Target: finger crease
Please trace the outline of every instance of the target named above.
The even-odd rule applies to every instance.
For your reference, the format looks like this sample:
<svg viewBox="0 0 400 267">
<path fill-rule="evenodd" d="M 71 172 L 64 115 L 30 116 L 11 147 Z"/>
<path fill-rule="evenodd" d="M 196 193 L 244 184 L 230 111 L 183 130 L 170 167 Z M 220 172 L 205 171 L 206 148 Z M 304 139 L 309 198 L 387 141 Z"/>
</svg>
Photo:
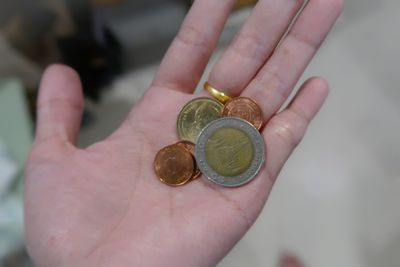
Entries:
<svg viewBox="0 0 400 267">
<path fill-rule="evenodd" d="M 291 146 L 295 147 L 300 143 L 301 139 L 298 135 L 296 135 L 289 124 L 280 122 L 272 121 L 271 120 L 271 125 L 275 135 L 282 139 L 286 144 L 288 141 Z"/>
<path fill-rule="evenodd" d="M 258 61 L 264 61 L 267 56 L 265 53 L 266 47 L 265 43 L 260 40 L 257 36 L 249 34 L 247 34 L 240 32 L 234 40 L 231 47 L 238 55 Z"/>
<path fill-rule="evenodd" d="M 252 224 L 251 220 L 248 218 L 247 213 L 238 203 L 238 202 L 234 200 L 227 196 L 223 193 L 217 188 L 213 187 L 215 186 L 209 183 L 210 182 L 202 181 L 201 183 L 205 188 L 209 189 L 215 193 L 217 194 L 217 196 L 224 200 L 226 202 L 230 204 L 238 213 L 242 217 L 243 221 L 245 224 L 247 229 L 250 228 L 250 227 Z"/>
<path fill-rule="evenodd" d="M 295 42 L 305 46 L 311 50 L 312 51 L 316 51 L 320 45 L 320 43 L 315 43 L 311 41 L 311 40 L 300 34 L 292 32 L 287 37 L 287 39 L 291 39 Z"/>
<path fill-rule="evenodd" d="M 267 87 L 266 90 L 273 90 L 275 95 L 276 93 L 281 99 L 283 102 L 288 97 L 288 93 L 286 89 L 287 85 L 285 80 L 282 78 L 280 74 L 271 71 L 267 68 L 265 69 L 260 71 L 260 73 L 256 76 L 254 80 L 262 86 L 260 87 Z"/>
<path fill-rule="evenodd" d="M 65 101 L 67 100 L 63 98 L 54 98 L 46 101 L 42 101 L 38 102 L 37 106 L 38 110 L 50 107 L 53 108 L 53 107 L 66 106 L 73 109 L 80 111 L 84 108 L 84 105 L 83 104 L 69 101 Z"/>
<path fill-rule="evenodd" d="M 287 109 L 291 112 L 299 119 L 305 124 L 307 124 L 311 121 L 310 120 L 306 114 L 303 110 L 297 108 L 291 107 L 291 108 Z"/>
<path fill-rule="evenodd" d="M 185 45 L 189 47 L 198 47 L 205 51 L 206 53 L 210 53 L 213 49 L 211 45 L 210 44 L 212 43 L 210 39 L 202 32 L 194 27 L 190 26 L 182 26 L 179 32 L 176 37 L 176 41 L 177 40 Z"/>
</svg>

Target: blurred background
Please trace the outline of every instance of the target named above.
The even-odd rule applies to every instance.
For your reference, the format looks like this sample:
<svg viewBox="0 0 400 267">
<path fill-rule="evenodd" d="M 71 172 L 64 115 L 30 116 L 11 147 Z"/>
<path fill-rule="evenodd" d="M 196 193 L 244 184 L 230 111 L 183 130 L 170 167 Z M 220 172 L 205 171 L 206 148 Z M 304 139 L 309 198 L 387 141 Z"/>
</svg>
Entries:
<svg viewBox="0 0 400 267">
<path fill-rule="evenodd" d="M 310 127 L 308 134 L 284 169 L 274 188 L 267 204 L 255 226 L 218 266 L 275 266 L 281 255 L 296 254 L 308 267 L 400 267 L 400 92 L 399 88 L 400 32 L 397 27 L 400 23 L 400 2 L 396 0 L 349 0 L 346 5 L 344 13 L 301 80 L 314 75 L 325 76 L 331 83 L 331 93 L 327 103 Z M 79 145 L 86 146 L 103 138 L 115 129 L 149 85 L 163 55 L 190 7 L 191 0 L 0 0 L 0 267 L 33 266 L 24 250 L 22 217 L 21 178 L 24 161 L 31 144 L 35 125 L 35 100 L 40 77 L 45 67 L 52 62 L 62 62 L 73 67 L 79 72 L 84 85 L 86 105 Z M 227 25 L 210 65 L 214 63 L 251 11 L 253 0 L 242 0 L 238 4 Z"/>
</svg>

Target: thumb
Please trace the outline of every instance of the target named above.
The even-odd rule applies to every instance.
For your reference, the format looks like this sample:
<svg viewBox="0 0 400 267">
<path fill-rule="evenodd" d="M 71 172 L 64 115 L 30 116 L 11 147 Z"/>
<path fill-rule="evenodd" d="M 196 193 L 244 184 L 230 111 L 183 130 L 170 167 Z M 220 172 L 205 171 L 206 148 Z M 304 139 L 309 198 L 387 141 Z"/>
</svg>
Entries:
<svg viewBox="0 0 400 267">
<path fill-rule="evenodd" d="M 80 128 L 80 124 L 83 110 L 83 96 L 81 83 L 77 73 L 69 67 L 62 65 L 52 65 L 44 72 L 40 87 L 37 105 L 37 125 L 35 142 L 41 142 L 46 141 L 65 142 L 75 144 L 76 138 Z"/>
</svg>

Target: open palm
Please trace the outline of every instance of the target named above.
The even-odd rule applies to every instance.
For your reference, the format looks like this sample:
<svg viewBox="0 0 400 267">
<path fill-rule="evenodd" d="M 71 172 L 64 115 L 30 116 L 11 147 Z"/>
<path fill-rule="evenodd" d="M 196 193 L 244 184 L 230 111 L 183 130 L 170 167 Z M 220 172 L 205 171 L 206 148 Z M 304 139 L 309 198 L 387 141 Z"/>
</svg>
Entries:
<svg viewBox="0 0 400 267">
<path fill-rule="evenodd" d="M 194 4 L 179 33 L 169 49 L 151 86 L 118 130 L 105 140 L 84 149 L 79 149 L 74 146 L 80 123 L 83 103 L 80 81 L 74 71 L 62 65 L 51 66 L 43 76 L 38 103 L 38 124 L 35 142 L 26 166 L 25 193 L 25 220 L 28 251 L 38 266 L 211 266 L 217 263 L 247 231 L 261 211 L 279 171 L 304 134 L 308 124 L 320 108 L 328 92 L 327 83 L 321 78 L 310 78 L 300 89 L 293 101 L 284 111 L 277 113 L 341 11 L 342 0 L 311 0 L 280 47 L 272 53 L 278 41 L 301 5 L 301 1 L 285 0 L 260 0 L 244 27 L 214 67 L 209 77 L 209 83 L 231 95 L 243 95 L 256 99 L 264 113 L 265 125 L 262 131 L 266 145 L 266 164 L 253 182 L 238 188 L 223 188 L 200 178 L 182 187 L 170 187 L 158 181 L 153 169 L 153 159 L 159 149 L 178 140 L 175 127 L 178 114 L 185 103 L 199 95 L 192 94 L 214 48 L 229 12 L 235 1 L 198 0 Z"/>
</svg>

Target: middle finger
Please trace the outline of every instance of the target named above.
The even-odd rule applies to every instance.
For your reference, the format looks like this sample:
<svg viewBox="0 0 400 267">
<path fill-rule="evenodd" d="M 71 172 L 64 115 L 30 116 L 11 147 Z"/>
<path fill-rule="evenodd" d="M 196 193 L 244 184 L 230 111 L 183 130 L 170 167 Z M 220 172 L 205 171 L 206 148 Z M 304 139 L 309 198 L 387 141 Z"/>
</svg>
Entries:
<svg viewBox="0 0 400 267">
<path fill-rule="evenodd" d="M 254 9 L 251 15 L 230 45 L 212 69 L 208 80 L 210 84 L 229 95 L 234 96 L 239 95 L 240 93 L 254 77 L 273 51 L 277 44 L 301 6 L 303 2 L 302 0 L 260 0 Z"/>
</svg>

